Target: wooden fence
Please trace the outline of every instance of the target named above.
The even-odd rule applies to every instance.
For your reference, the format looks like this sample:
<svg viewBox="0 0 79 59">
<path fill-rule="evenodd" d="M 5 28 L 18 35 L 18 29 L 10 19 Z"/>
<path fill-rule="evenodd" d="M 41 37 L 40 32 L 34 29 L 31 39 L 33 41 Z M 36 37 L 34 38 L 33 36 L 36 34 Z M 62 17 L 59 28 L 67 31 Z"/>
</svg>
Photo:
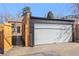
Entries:
<svg viewBox="0 0 79 59">
<path fill-rule="evenodd" d="M 4 24 L 0 24 L 0 53 L 4 53 L 8 51 L 11 47 L 12 49 L 12 28 L 10 23 L 6 23 Z"/>
</svg>

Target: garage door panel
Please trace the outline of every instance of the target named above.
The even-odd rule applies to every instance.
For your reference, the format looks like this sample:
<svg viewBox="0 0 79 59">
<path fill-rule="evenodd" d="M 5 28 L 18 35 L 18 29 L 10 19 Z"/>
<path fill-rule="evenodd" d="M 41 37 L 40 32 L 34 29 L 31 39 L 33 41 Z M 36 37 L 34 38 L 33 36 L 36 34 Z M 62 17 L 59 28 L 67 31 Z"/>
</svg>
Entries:
<svg viewBox="0 0 79 59">
<path fill-rule="evenodd" d="M 69 29 L 67 26 L 67 29 L 63 30 L 60 31 L 56 42 L 66 42 L 71 41 L 72 33 L 72 28 L 70 27 Z"/>
<path fill-rule="evenodd" d="M 49 29 L 54 28 L 52 29 L 59 30 L 57 29 L 63 30 L 67 28 L 73 26 L 71 25 L 67 25 L 69 26 L 65 25 L 55 24 L 34 24 L 34 28 L 39 29 L 43 29 L 41 28 L 45 29 L 45 28 Z"/>
<path fill-rule="evenodd" d="M 72 25 L 66 25 L 52 24 L 35 24 L 34 27 L 35 31 L 34 29 L 35 42 L 35 45 L 40 44 L 54 43 L 59 42 L 67 42 L 71 39 L 72 33 Z"/>
<path fill-rule="evenodd" d="M 40 43 L 44 43 L 45 44 L 45 43 L 49 43 L 51 41 L 51 42 L 55 42 L 55 40 L 53 40 L 53 39 L 56 39 L 56 37 L 55 37 L 57 35 L 57 33 L 55 33 L 56 31 L 52 31 L 52 30 L 50 30 L 48 31 L 48 29 L 46 30 L 46 29 L 35 30 L 35 43 L 41 44 Z M 54 38 L 52 39 L 52 37 Z M 52 32 L 54 32 L 52 33 Z M 53 34 L 54 33 L 54 34 Z M 50 40 L 49 40 L 50 39 Z M 42 42 L 41 42 L 42 41 Z"/>
</svg>

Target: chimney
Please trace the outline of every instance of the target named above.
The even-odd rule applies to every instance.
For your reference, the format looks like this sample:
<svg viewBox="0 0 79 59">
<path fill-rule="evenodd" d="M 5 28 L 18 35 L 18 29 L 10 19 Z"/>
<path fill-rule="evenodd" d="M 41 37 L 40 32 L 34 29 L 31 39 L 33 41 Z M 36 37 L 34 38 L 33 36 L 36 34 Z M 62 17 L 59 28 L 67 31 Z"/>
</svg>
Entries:
<svg viewBox="0 0 79 59">
<path fill-rule="evenodd" d="M 23 32 L 23 38 L 25 42 L 25 46 L 28 47 L 30 46 L 30 14 L 32 13 L 28 12 L 25 12 L 23 15 L 24 19 L 23 17 L 22 27 L 24 28 L 22 28 L 23 30 L 22 34 Z"/>
</svg>

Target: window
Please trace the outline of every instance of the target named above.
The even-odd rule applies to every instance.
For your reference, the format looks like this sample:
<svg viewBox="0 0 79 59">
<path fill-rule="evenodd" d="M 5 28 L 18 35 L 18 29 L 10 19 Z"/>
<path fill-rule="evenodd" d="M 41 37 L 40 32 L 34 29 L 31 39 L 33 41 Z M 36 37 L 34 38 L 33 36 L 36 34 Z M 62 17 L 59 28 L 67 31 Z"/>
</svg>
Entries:
<svg viewBox="0 0 79 59">
<path fill-rule="evenodd" d="M 14 28 L 15 24 L 12 24 L 12 28 Z"/>
<path fill-rule="evenodd" d="M 12 31 L 14 34 L 15 30 L 15 24 L 12 24 Z"/>
<path fill-rule="evenodd" d="M 20 26 L 17 26 L 17 33 L 20 33 Z"/>
</svg>

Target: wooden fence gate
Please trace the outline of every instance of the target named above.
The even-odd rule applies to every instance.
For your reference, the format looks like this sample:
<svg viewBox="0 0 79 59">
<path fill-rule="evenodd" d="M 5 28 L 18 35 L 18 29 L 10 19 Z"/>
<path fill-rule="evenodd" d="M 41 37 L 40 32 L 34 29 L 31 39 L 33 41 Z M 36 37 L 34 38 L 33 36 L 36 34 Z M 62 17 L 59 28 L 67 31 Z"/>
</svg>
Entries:
<svg viewBox="0 0 79 59">
<path fill-rule="evenodd" d="M 7 23 L 3 24 L 0 24 L 0 53 L 4 53 L 8 51 L 8 50 L 12 48 L 12 29 L 11 24 Z"/>
</svg>

